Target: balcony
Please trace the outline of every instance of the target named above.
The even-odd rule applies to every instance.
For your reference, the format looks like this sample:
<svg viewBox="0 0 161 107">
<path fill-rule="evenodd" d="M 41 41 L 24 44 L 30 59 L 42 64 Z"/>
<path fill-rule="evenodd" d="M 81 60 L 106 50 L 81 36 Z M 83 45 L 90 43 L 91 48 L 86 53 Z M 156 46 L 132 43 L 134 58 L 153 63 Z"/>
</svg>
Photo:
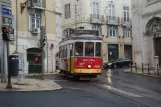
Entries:
<svg viewBox="0 0 161 107">
<path fill-rule="evenodd" d="M 97 24 L 102 24 L 104 21 L 104 16 L 103 15 L 91 14 L 90 15 L 90 23 Z"/>
<path fill-rule="evenodd" d="M 45 1 L 43 0 L 28 0 L 28 8 L 42 9 L 46 8 L 45 7 Z"/>
<path fill-rule="evenodd" d="M 107 24 L 112 25 L 119 25 L 120 19 L 119 17 L 111 16 L 107 16 Z"/>
<path fill-rule="evenodd" d="M 132 23 L 131 19 L 123 18 L 121 20 L 121 25 L 124 26 L 128 27 L 132 27 Z"/>
</svg>

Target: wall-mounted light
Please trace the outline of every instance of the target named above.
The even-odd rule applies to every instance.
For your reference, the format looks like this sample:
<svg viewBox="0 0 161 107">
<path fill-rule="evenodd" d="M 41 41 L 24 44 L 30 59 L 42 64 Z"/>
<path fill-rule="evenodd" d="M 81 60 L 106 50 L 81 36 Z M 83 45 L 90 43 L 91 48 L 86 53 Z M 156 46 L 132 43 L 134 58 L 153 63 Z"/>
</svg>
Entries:
<svg viewBox="0 0 161 107">
<path fill-rule="evenodd" d="M 21 11 L 21 15 L 22 13 L 26 7 L 28 2 L 27 0 L 25 3 L 20 3 Z"/>
</svg>

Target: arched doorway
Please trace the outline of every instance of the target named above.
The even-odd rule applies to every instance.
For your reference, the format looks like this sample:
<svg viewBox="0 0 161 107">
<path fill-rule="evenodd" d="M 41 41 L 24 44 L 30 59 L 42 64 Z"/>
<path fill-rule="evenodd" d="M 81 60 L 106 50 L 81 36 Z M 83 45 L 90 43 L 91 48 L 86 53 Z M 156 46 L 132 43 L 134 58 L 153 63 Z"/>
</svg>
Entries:
<svg viewBox="0 0 161 107">
<path fill-rule="evenodd" d="M 29 64 L 28 69 L 29 69 L 29 73 L 41 73 L 42 71 L 42 66 L 41 57 L 42 57 L 41 53 L 41 49 L 37 48 L 30 48 L 28 49 L 27 50 L 27 60 Z"/>
<path fill-rule="evenodd" d="M 154 43 L 153 41 L 154 44 L 154 52 L 155 56 L 159 56 L 159 64 L 161 67 L 161 48 L 160 50 L 161 42 L 161 18 L 157 17 L 155 17 L 150 20 L 149 21 L 146 26 L 146 30 L 147 36 L 152 36 L 153 38 Z"/>
</svg>

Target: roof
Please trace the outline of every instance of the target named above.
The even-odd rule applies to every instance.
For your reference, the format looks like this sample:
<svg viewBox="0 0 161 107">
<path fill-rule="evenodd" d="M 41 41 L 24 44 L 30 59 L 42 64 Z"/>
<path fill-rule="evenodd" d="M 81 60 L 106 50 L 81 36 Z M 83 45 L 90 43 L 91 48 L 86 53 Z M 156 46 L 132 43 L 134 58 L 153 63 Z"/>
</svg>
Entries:
<svg viewBox="0 0 161 107">
<path fill-rule="evenodd" d="M 63 39 L 60 43 L 70 40 L 84 40 L 82 39 L 87 40 L 103 40 L 101 37 L 93 35 L 88 35 L 90 34 L 86 35 L 88 34 L 83 34 L 81 35 L 76 35 L 78 36 L 74 35 L 71 35 L 70 37 Z"/>
</svg>

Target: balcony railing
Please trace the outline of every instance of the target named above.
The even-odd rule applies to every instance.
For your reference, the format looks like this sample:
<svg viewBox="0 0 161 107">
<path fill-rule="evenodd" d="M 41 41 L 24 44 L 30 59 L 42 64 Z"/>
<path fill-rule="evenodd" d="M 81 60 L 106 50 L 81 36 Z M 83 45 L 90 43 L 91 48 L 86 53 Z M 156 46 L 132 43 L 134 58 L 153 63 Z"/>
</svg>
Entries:
<svg viewBox="0 0 161 107">
<path fill-rule="evenodd" d="M 119 17 L 111 16 L 107 16 L 107 24 L 115 25 L 119 25 L 120 19 Z"/>
<path fill-rule="evenodd" d="M 43 0 L 28 0 L 28 7 L 31 8 L 44 9 L 45 7 L 45 1 Z"/>
<path fill-rule="evenodd" d="M 132 22 L 131 19 L 126 18 L 122 18 L 121 21 L 122 26 L 126 26 L 131 27 L 132 26 Z"/>
<path fill-rule="evenodd" d="M 90 15 L 90 23 L 96 23 L 100 24 L 104 22 L 104 16 L 103 15 L 91 14 Z"/>
</svg>

